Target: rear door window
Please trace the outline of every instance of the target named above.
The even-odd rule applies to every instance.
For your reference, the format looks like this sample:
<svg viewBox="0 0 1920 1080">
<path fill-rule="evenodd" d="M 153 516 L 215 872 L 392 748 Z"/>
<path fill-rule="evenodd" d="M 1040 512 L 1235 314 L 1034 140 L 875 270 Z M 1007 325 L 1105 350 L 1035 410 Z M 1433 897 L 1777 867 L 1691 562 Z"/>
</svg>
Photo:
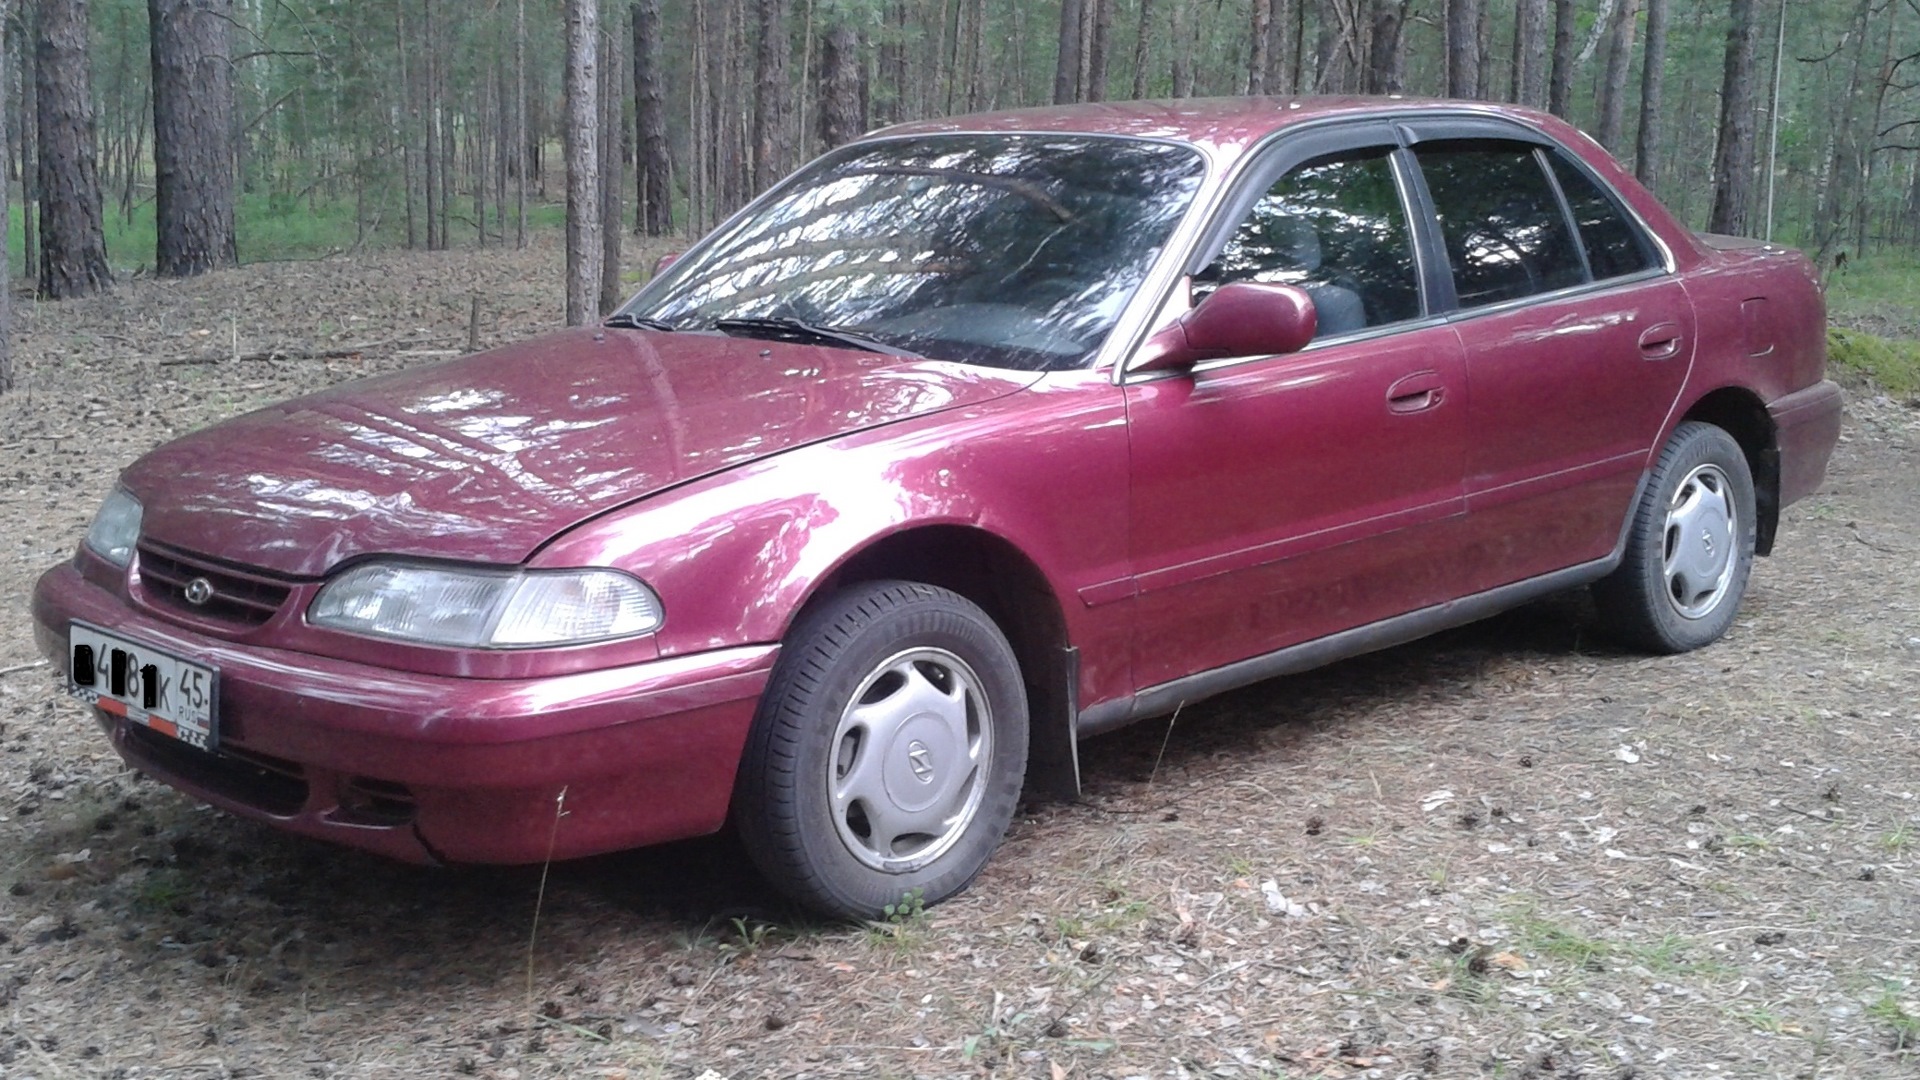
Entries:
<svg viewBox="0 0 1920 1080">
<path fill-rule="evenodd" d="M 1660 266 L 1654 247 L 1612 195 L 1560 151 L 1553 151 L 1547 155 L 1578 229 L 1594 278 L 1600 280 L 1629 275 Z"/>
<path fill-rule="evenodd" d="M 1461 140 L 1418 144 L 1414 149 L 1431 196 L 1453 275 L 1459 307 L 1470 309 L 1579 285 L 1590 280 L 1584 255 L 1540 151 L 1530 144 L 1497 140 Z"/>
</svg>

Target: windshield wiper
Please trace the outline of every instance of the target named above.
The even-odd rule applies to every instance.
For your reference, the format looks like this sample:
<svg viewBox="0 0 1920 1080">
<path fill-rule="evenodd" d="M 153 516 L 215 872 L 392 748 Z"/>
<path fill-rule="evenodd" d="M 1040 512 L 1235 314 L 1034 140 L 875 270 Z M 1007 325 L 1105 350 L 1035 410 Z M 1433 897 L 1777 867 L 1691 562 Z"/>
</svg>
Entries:
<svg viewBox="0 0 1920 1080">
<path fill-rule="evenodd" d="M 726 318 L 716 320 L 714 328 L 733 336 L 751 337 L 802 344 L 830 345 L 913 359 L 925 359 L 921 355 L 853 332 L 782 316 Z"/>
<path fill-rule="evenodd" d="M 613 328 L 634 329 L 649 329 L 666 332 L 674 332 L 679 328 L 665 320 L 623 312 L 613 314 L 605 319 L 602 325 Z"/>
</svg>

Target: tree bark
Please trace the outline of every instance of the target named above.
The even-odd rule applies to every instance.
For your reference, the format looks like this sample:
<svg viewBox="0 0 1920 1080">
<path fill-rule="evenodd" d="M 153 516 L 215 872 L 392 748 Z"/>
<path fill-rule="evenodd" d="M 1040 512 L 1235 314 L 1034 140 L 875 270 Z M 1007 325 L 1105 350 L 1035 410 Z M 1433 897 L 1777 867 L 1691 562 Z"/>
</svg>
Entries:
<svg viewBox="0 0 1920 1080">
<path fill-rule="evenodd" d="M 233 88 L 229 46 L 232 0 L 149 0 L 152 66 L 156 203 L 156 273 L 162 277 L 185 277 L 236 263 L 233 190 L 232 116 Z"/>
<path fill-rule="evenodd" d="M 1398 93 L 1404 90 L 1404 54 L 1402 48 L 1403 31 L 1411 0 L 1372 0 L 1371 29 L 1366 79 L 1366 92 L 1370 94 L 1385 94 Z"/>
<path fill-rule="evenodd" d="M 755 55 L 755 101 L 753 139 L 753 195 L 766 190 L 784 175 L 788 156 L 785 103 L 789 94 L 787 75 L 790 48 L 787 27 L 789 0 L 758 0 L 759 38 Z"/>
<path fill-rule="evenodd" d="M 1083 0 L 1062 0 L 1053 100 L 1055 104 L 1067 104 L 1077 100 L 1081 62 L 1081 25 L 1083 17 Z"/>
<path fill-rule="evenodd" d="M 1454 98 L 1471 98 L 1477 93 L 1481 60 L 1479 45 L 1479 15 L 1481 0 L 1447 0 L 1446 23 L 1447 73 L 1447 96 Z"/>
<path fill-rule="evenodd" d="M 11 109 L 8 103 L 0 102 L 0 395 L 12 390 L 15 382 L 10 349 L 11 313 L 10 198 L 11 145 L 8 130 Z M 8 26 L 11 16 L 12 0 L 0 0 L 0 91 L 11 90 L 10 72 L 8 62 Z"/>
<path fill-rule="evenodd" d="M 838 22 L 827 31 L 823 41 L 822 66 L 820 82 L 819 133 L 825 147 L 831 149 L 851 141 L 860 135 L 862 125 L 859 83 L 861 55 L 857 33 L 849 23 Z"/>
<path fill-rule="evenodd" d="M 622 88 L 626 81 L 622 69 L 617 8 L 607 19 L 612 23 L 600 37 L 601 79 L 599 89 L 600 204 L 602 253 L 598 313 L 603 316 L 612 312 L 624 300 L 621 278 L 622 200 L 625 184 L 625 160 L 620 151 L 621 134 L 624 129 Z"/>
<path fill-rule="evenodd" d="M 1549 74 L 1547 0 L 1519 0 L 1517 5 L 1510 98 L 1518 103 L 1536 108 L 1543 108 L 1548 104 L 1546 89 Z"/>
<path fill-rule="evenodd" d="M 597 131 L 599 0 L 566 0 L 565 122 L 566 194 L 566 321 L 569 326 L 582 326 L 592 317 L 602 276 L 603 250 L 599 231 L 602 227 L 599 199 L 599 147 Z"/>
<path fill-rule="evenodd" d="M 1084 100 L 1094 102 L 1105 101 L 1109 62 L 1109 49 L 1113 15 L 1112 0 L 1083 0 L 1092 6 L 1089 12 L 1091 23 L 1087 63 L 1087 76 Z"/>
<path fill-rule="evenodd" d="M 1266 0 L 1253 0 L 1251 6 L 1252 22 L 1247 91 L 1251 95 L 1265 95 L 1268 91 L 1266 83 L 1270 65 L 1269 59 L 1272 42 L 1272 10 Z"/>
<path fill-rule="evenodd" d="M 515 82 L 514 127 L 515 140 L 514 157 L 515 187 L 515 248 L 525 249 L 527 242 L 527 197 L 529 168 L 527 106 L 525 0 L 517 0 L 515 15 L 515 39 L 514 48 Z"/>
<path fill-rule="evenodd" d="M 1731 0 L 1731 14 L 1726 42 L 1719 131 L 1714 162 L 1714 199 L 1708 227 L 1714 233 L 1743 234 L 1749 230 L 1754 159 L 1754 90 L 1753 69 L 1755 42 L 1754 0 Z"/>
<path fill-rule="evenodd" d="M 1146 98 L 1148 90 L 1148 66 L 1153 29 L 1153 0 L 1140 0 L 1138 28 L 1135 51 L 1131 98 L 1137 100 Z"/>
<path fill-rule="evenodd" d="M 1663 90 L 1668 16 L 1668 0 L 1648 0 L 1647 23 L 1638 129 L 1636 141 L 1635 166 L 1636 179 L 1650 187 L 1654 184 L 1661 139 L 1661 102 Z"/>
<path fill-rule="evenodd" d="M 88 8 L 86 0 L 40 0 L 36 67 L 41 245 L 39 292 L 44 298 L 59 299 L 89 295 L 111 286 L 112 279 L 104 248 L 101 193 L 98 178 L 88 56 Z"/>
<path fill-rule="evenodd" d="M 1623 134 L 1625 95 L 1631 63 L 1639 0 L 1619 0 L 1608 35 L 1608 55 L 1599 95 L 1596 137 L 1600 143 L 1617 156 L 1624 152 Z"/>
<path fill-rule="evenodd" d="M 1554 25 L 1548 109 L 1555 115 L 1564 119 L 1569 116 L 1569 102 L 1574 63 L 1573 38 L 1575 27 L 1575 0 L 1554 0 Z"/>
<path fill-rule="evenodd" d="M 1172 93 L 1175 98 L 1188 98 L 1193 96 L 1194 90 L 1193 74 L 1192 37 L 1189 28 L 1189 6 L 1192 0 L 1172 0 L 1172 45 L 1171 68 Z M 1064 0 L 1075 4 L 1078 0 Z"/>
<path fill-rule="evenodd" d="M 668 136 L 661 62 L 662 29 L 660 0 L 640 0 L 632 4 L 634 85 L 636 105 L 636 133 L 639 159 L 637 192 L 639 221 L 648 236 L 664 236 L 672 231 L 671 149 Z"/>
</svg>

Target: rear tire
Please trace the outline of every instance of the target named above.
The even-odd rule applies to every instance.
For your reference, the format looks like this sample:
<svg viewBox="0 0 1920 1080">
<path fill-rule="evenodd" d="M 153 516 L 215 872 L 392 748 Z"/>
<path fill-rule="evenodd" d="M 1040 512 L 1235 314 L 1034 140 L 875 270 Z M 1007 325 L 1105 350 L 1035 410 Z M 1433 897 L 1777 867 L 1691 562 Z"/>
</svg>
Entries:
<svg viewBox="0 0 1920 1080">
<path fill-rule="evenodd" d="M 918 583 L 882 580 L 853 586 L 804 615 L 787 636 L 748 740 L 735 792 L 735 819 L 748 854 L 767 879 L 796 901 L 829 917 L 881 918 L 889 905 L 937 902 L 966 888 L 984 867 L 1011 822 L 1023 781 L 1028 745 L 1028 702 L 1012 647 L 984 611 L 952 591 Z"/>
<path fill-rule="evenodd" d="M 1756 504 L 1750 468 L 1741 447 L 1722 428 L 1691 420 L 1680 424 L 1662 451 L 1628 528 L 1628 539 L 1621 565 L 1592 589 L 1604 628 L 1625 644 L 1656 653 L 1673 654 L 1698 648 L 1721 638 L 1734 619 L 1751 571 L 1756 537 Z"/>
</svg>

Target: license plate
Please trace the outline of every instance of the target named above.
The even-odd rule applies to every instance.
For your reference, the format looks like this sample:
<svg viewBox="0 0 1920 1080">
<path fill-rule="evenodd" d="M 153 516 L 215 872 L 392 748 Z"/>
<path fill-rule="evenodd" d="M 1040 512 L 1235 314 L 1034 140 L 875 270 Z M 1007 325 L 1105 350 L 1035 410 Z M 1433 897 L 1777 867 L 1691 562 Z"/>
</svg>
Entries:
<svg viewBox="0 0 1920 1080">
<path fill-rule="evenodd" d="M 69 626 L 68 693 L 113 715 L 125 717 L 158 732 L 210 751 L 218 743 L 215 717 L 217 670 L 76 621 Z"/>
</svg>

